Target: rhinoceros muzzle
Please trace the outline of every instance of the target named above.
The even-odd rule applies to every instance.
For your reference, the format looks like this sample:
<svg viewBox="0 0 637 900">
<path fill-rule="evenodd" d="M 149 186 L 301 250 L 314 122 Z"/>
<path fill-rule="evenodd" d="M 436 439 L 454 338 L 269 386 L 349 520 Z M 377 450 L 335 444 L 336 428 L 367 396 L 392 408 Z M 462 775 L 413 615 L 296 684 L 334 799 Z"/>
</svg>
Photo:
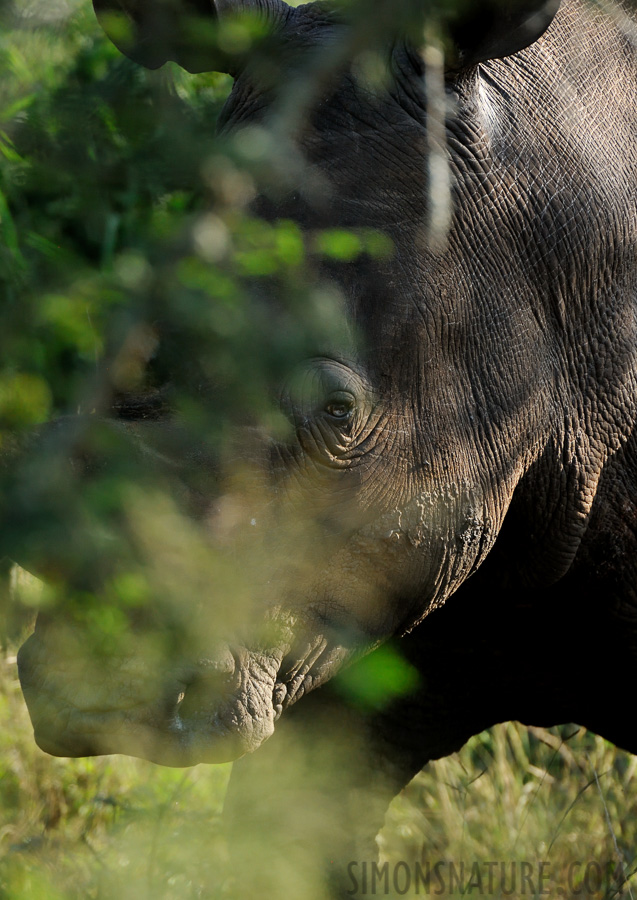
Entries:
<svg viewBox="0 0 637 900">
<path fill-rule="evenodd" d="M 157 666 L 142 663 L 137 659 L 123 658 L 103 667 L 87 654 L 58 655 L 52 635 L 35 633 L 21 648 L 18 657 L 19 676 L 33 725 L 36 742 L 42 750 L 56 756 L 89 756 L 107 754 L 126 754 L 173 767 L 232 761 L 255 749 L 271 735 L 288 691 L 276 678 L 286 648 L 266 653 L 242 649 L 213 660 L 203 660 L 194 665 L 177 665 L 161 675 Z"/>
<path fill-rule="evenodd" d="M 281 642 L 272 648 L 218 645 L 209 658 L 177 663 L 159 655 L 153 658 L 146 648 L 137 653 L 121 652 L 103 661 L 84 633 L 73 626 L 41 618 L 35 631 L 18 653 L 19 677 L 39 747 L 52 755 L 73 757 L 123 753 L 165 765 L 181 766 L 232 761 L 254 750 L 273 734 L 275 723 L 285 710 L 308 692 L 330 678 L 353 653 L 342 642 L 319 635 L 294 639 L 286 628 L 280 629 Z"/>
</svg>

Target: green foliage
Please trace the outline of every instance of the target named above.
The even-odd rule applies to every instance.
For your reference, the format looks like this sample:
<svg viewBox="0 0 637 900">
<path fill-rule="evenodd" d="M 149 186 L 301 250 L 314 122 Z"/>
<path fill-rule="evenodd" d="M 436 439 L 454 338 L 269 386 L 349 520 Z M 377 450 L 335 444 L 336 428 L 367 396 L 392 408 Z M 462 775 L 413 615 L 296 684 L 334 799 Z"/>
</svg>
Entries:
<svg viewBox="0 0 637 900">
<path fill-rule="evenodd" d="M 100 604 L 105 576 L 124 577 L 136 561 L 115 536 L 125 517 L 130 485 L 142 482 L 173 493 L 174 481 L 161 459 L 180 460 L 205 445 L 212 461 L 219 458 L 230 427 L 236 423 L 283 427 L 273 397 L 299 360 L 342 342 L 341 298 L 318 280 L 308 285 L 306 245 L 298 227 L 290 221 L 264 222 L 247 210 L 259 189 L 271 190 L 275 150 L 266 133 L 217 137 L 214 125 L 231 83 L 227 76 L 208 73 L 191 78 L 175 66 L 149 73 L 122 57 L 102 33 L 87 2 L 51 9 L 35 1 L 28 9 L 16 4 L 7 12 L 0 44 L 0 66 L 10 77 L 0 80 L 0 230 L 0 450 L 8 460 L 21 433 L 27 438 L 35 424 L 78 411 L 87 416 L 72 435 L 54 434 L 22 462 L 21 479 L 3 482 L 0 469 L 1 554 L 27 544 L 34 568 L 70 581 Z M 127 403 L 134 394 L 141 418 L 168 407 L 181 413 L 182 433 L 155 456 L 131 445 L 130 435 L 100 427 L 98 419 Z M 253 24 L 242 20 L 224 24 L 219 39 L 230 45 L 255 40 Z M 82 463 L 69 471 L 68 458 L 78 456 Z"/>
<path fill-rule="evenodd" d="M 370 229 L 347 230 L 337 229 L 326 229 L 316 235 L 315 246 L 318 253 L 328 258 L 343 262 L 351 262 L 365 253 L 374 258 L 385 259 L 391 256 L 393 249 L 391 240 L 381 232 Z"/>
<path fill-rule="evenodd" d="M 24 425 L 32 425 L 43 421 L 47 418 L 50 408 L 50 394 L 47 384 L 42 378 L 32 374 L 6 373 L 0 379 L 0 420 L 6 427 L 14 427 Z"/>
<path fill-rule="evenodd" d="M 229 87 L 228 76 L 211 74 L 189 77 L 173 66 L 158 73 L 145 71 L 121 57 L 99 29 L 91 9 L 82 4 L 72 16 L 52 25 L 15 16 L 0 45 L 0 65 L 10 76 L 0 90 L 0 138 L 4 160 L 0 173 L 0 280 L 2 284 L 0 351 L 4 371 L 32 386 L 22 424 L 9 409 L 9 424 L 28 426 L 57 412 L 105 410 L 112 392 L 147 389 L 170 381 L 176 405 L 198 398 L 204 385 L 223 385 L 217 410 L 207 399 L 205 414 L 218 422 L 232 416 L 257 418 L 269 408 L 270 392 L 293 363 L 334 336 L 339 324 L 338 305 L 326 306 L 324 290 L 307 293 L 300 271 L 306 256 L 303 239 L 293 222 L 264 223 L 241 211 L 270 173 L 270 154 L 254 159 L 256 139 L 216 139 L 214 123 Z M 272 280 L 279 301 L 276 309 L 254 290 L 254 280 Z M 246 25 L 234 21 L 227 26 L 238 40 Z M 365 241 L 353 237 L 359 252 Z M 245 347 L 259 347 L 246 358 Z"/>
<path fill-rule="evenodd" d="M 361 659 L 355 667 L 345 669 L 338 677 L 337 682 L 338 690 L 356 706 L 368 709 L 381 709 L 394 699 L 414 692 L 419 687 L 420 679 L 417 670 L 406 661 L 397 647 L 391 644 L 384 644 L 371 654 Z"/>
</svg>

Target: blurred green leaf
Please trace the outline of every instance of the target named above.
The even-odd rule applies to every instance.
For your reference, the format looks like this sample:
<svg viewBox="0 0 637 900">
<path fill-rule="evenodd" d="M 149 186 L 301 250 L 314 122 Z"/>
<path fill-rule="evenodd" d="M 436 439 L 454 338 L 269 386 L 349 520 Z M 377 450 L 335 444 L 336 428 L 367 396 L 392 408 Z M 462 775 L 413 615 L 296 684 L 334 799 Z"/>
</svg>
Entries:
<svg viewBox="0 0 637 900">
<path fill-rule="evenodd" d="M 0 427 L 22 427 L 26 425 L 32 425 L 45 421 L 50 411 L 51 399 L 50 391 L 44 379 L 36 375 L 28 373 L 19 373 L 13 374 L 5 373 L 0 375 Z"/>
<path fill-rule="evenodd" d="M 389 704 L 393 699 L 413 693 L 420 685 L 420 676 L 416 669 L 407 662 L 396 647 L 391 644 L 385 644 L 361 659 L 338 675 L 336 681 L 337 689 L 350 701 L 360 707 L 370 709 L 381 709 Z"/>
<path fill-rule="evenodd" d="M 359 236 L 354 232 L 337 229 L 329 229 L 318 233 L 315 238 L 315 244 L 317 251 L 325 256 L 338 261 L 349 262 L 357 258 L 363 250 L 363 245 Z"/>
</svg>

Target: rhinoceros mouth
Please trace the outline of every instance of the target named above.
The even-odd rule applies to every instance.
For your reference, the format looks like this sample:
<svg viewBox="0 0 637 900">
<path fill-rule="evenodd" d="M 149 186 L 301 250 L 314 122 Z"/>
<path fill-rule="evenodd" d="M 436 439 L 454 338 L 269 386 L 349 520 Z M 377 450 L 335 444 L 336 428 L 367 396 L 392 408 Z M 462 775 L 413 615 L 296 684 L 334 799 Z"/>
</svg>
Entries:
<svg viewBox="0 0 637 900">
<path fill-rule="evenodd" d="M 168 677 L 160 675 L 158 668 L 136 660 L 111 658 L 101 666 L 89 656 L 60 657 L 46 630 L 31 636 L 17 654 L 20 681 L 34 729 L 36 744 L 48 754 L 71 757 L 122 754 L 146 759 L 162 765 L 181 766 L 232 761 L 256 749 L 273 733 L 276 722 L 285 710 L 308 692 L 330 678 L 350 652 L 322 636 L 300 643 L 262 650 L 239 647 L 226 651 L 225 660 L 219 657 L 171 667 Z"/>
<path fill-rule="evenodd" d="M 56 756 L 90 756 L 116 753 L 139 757 L 168 766 L 188 766 L 203 762 L 216 763 L 231 761 L 255 749 L 273 733 L 275 720 L 280 715 L 285 690 L 276 680 L 285 649 L 263 652 L 241 649 L 235 653 L 238 665 L 230 677 L 220 679 L 211 689 L 208 660 L 193 666 L 176 666 L 167 678 L 160 675 L 156 668 L 146 668 L 141 664 L 111 659 L 100 674 L 99 667 L 87 659 L 59 661 L 36 633 L 27 640 L 18 653 L 18 667 L 22 688 L 34 729 L 35 740 L 42 750 Z"/>
<path fill-rule="evenodd" d="M 282 661 L 275 689 L 275 697 L 282 697 L 281 702 L 275 706 L 276 717 L 310 691 L 320 686 L 332 677 L 353 655 L 353 651 L 343 642 L 320 634 L 315 639 L 299 649 L 289 651 Z"/>
</svg>

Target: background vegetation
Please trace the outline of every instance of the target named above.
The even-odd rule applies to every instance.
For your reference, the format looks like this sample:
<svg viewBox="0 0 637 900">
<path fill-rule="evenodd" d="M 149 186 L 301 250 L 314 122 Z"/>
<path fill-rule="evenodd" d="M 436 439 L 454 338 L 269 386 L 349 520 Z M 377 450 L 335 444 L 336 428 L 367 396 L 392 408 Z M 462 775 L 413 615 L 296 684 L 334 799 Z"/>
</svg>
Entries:
<svg viewBox="0 0 637 900">
<path fill-rule="evenodd" d="M 188 439 L 202 439 L 216 458 L 223 457 L 229 424 L 248 421 L 281 428 L 269 398 L 282 375 L 319 340 L 339 337 L 338 303 L 320 286 L 308 292 L 301 277 L 305 248 L 293 223 L 265 226 L 243 212 L 259 183 L 279 178 L 265 134 L 255 132 L 232 141 L 214 138 L 215 122 L 231 81 L 222 74 L 188 76 L 173 66 L 151 74 L 124 60 L 100 32 L 90 6 L 78 0 L 15 0 L 0 7 L 0 450 L 8 454 L 21 435 L 61 413 L 117 410 L 124 395 L 135 395 L 149 420 L 169 404 L 189 423 Z M 0 898 L 185 898 L 222 896 L 232 888 L 218 823 L 228 766 L 176 771 L 118 757 L 69 761 L 50 758 L 37 750 L 17 681 L 15 653 L 38 607 L 54 601 L 38 581 L 5 562 L 2 571 L 0 690 Z M 380 847 L 389 860 L 549 861 L 551 897 L 570 896 L 569 877 L 582 898 L 631 896 L 631 876 L 637 865 L 637 760 L 573 726 L 545 731 L 508 724 L 474 738 L 460 754 L 430 766 L 393 805 Z M 55 557 L 84 607 L 102 611 L 105 602 L 83 560 L 99 560 L 98 575 L 108 572 L 120 599 L 143 593 L 150 577 L 128 558 L 128 582 L 109 569 L 112 551 L 81 543 L 82 524 L 94 508 L 119 516 L 122 485 L 140 481 L 140 468 L 115 452 L 116 468 L 87 496 L 57 482 L 51 456 L 37 462 L 44 473 L 36 487 L 7 488 L 0 502 L 5 529 L 1 551 L 8 554 L 27 527 L 40 558 Z M 326 233 L 319 250 L 337 260 L 348 258 L 374 237 Z M 277 309 L 243 287 L 244 279 L 275 279 Z M 594 861 L 605 875 L 592 892 L 572 863 Z M 60 491 L 66 491 L 67 522 L 46 511 L 60 509 Z M 228 38 L 243 46 L 252 39 L 249 26 Z"/>
</svg>

